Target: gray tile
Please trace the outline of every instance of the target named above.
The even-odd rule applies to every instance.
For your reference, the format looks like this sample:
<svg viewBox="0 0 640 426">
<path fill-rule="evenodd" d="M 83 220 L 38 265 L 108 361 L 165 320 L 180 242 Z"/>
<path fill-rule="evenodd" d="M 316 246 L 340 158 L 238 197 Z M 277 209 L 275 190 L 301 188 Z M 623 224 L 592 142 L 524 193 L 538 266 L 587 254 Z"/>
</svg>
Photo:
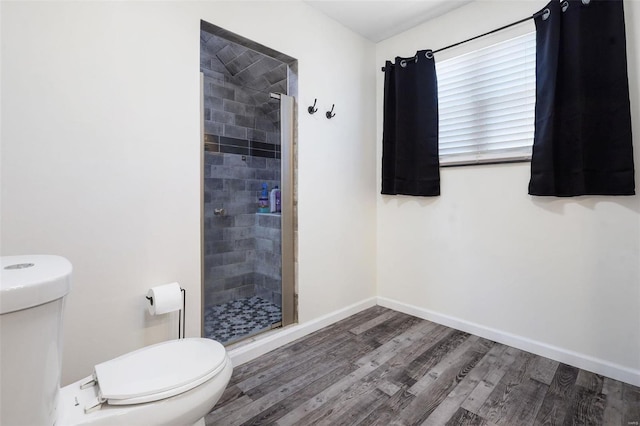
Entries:
<svg viewBox="0 0 640 426">
<path fill-rule="evenodd" d="M 239 167 L 245 169 L 248 167 L 247 164 L 247 158 L 243 159 L 244 158 L 240 155 L 230 154 L 225 154 L 224 160 L 224 164 L 227 166 L 233 166 L 235 171 L 235 167 Z"/>
<path fill-rule="evenodd" d="M 204 76 L 203 80 L 205 92 L 205 95 L 212 95 L 211 88 L 211 84 L 222 86 L 224 85 L 224 81 L 225 77 L 224 73 L 211 69 L 211 65 L 209 65 L 209 69 L 210 68 Z"/>
<path fill-rule="evenodd" d="M 267 112 L 266 113 L 266 118 L 272 122 L 276 128 L 279 128 L 280 118 L 280 110 L 278 109 L 274 109 L 274 110 Z"/>
<path fill-rule="evenodd" d="M 226 155 L 228 154 L 223 154 L 223 163 L 222 165 L 218 164 L 215 164 L 210 166 L 211 170 L 211 175 L 214 177 L 218 178 L 222 178 L 229 177 L 230 176 L 232 172 L 232 168 L 224 164 L 226 160 Z"/>
<path fill-rule="evenodd" d="M 209 255 L 219 253 L 216 249 L 219 247 L 216 244 L 220 241 L 216 241 L 217 238 L 209 237 L 210 232 L 205 232 L 204 234 L 207 241 L 203 245 L 204 254 Z M 222 230 L 220 230 L 220 238 L 222 238 Z"/>
<path fill-rule="evenodd" d="M 223 239 L 226 241 L 232 241 L 254 237 L 254 232 L 253 227 L 235 227 L 233 228 L 227 228 L 223 230 Z"/>
<path fill-rule="evenodd" d="M 247 134 L 248 139 L 254 141 L 262 142 L 266 142 L 266 132 L 262 130 L 254 129 L 248 129 Z"/>
<path fill-rule="evenodd" d="M 223 253 L 231 251 L 234 249 L 233 244 L 233 242 L 227 241 L 214 241 L 210 246 L 210 251 L 213 253 Z M 220 232 L 221 236 L 222 238 L 222 232 Z"/>
<path fill-rule="evenodd" d="M 252 90 L 253 92 L 254 103 L 257 107 L 257 108 L 261 110 L 265 108 L 265 104 L 273 103 L 274 107 L 277 107 L 278 105 L 277 101 L 270 99 L 270 95 L 267 91 L 259 90 Z"/>
<path fill-rule="evenodd" d="M 215 228 L 210 226 L 208 227 L 205 225 L 203 232 L 204 239 L 207 241 L 214 241 L 212 242 L 223 240 L 224 236 L 224 230 L 219 228 Z M 208 218 L 205 218 L 205 223 L 207 219 Z"/>
<path fill-rule="evenodd" d="M 280 230 L 276 229 L 269 228 L 257 226 L 255 229 L 255 237 L 258 238 L 262 238 L 270 240 L 278 240 L 280 237 Z"/>
<path fill-rule="evenodd" d="M 224 181 L 224 180 L 220 178 L 215 177 L 213 178 L 205 178 L 204 181 L 204 190 L 208 192 L 210 191 L 223 189 Z"/>
<path fill-rule="evenodd" d="M 247 135 L 247 129 L 245 128 L 229 124 L 225 124 L 224 127 L 224 136 L 234 137 L 246 139 Z"/>
<path fill-rule="evenodd" d="M 234 60 L 243 53 L 246 49 L 239 46 L 233 43 L 227 43 L 217 51 L 216 55 L 219 60 L 226 65 Z"/>
<path fill-rule="evenodd" d="M 235 250 L 251 250 L 255 248 L 256 242 L 255 238 L 246 238 L 242 239 L 238 239 L 233 242 Z"/>
<path fill-rule="evenodd" d="M 247 105 L 255 105 L 255 100 L 252 93 L 246 90 L 246 88 L 239 88 L 234 91 L 236 92 L 235 93 L 234 100 L 240 103 Z"/>
<path fill-rule="evenodd" d="M 224 154 L 207 152 L 205 150 L 204 157 L 204 164 L 207 165 L 221 165 L 223 161 L 223 155 Z M 206 175 L 211 173 L 211 168 L 205 168 L 205 173 L 205 177 L 212 177 L 210 176 L 206 176 Z"/>
<path fill-rule="evenodd" d="M 265 227 L 275 229 L 280 229 L 281 227 L 281 217 L 279 216 L 265 215 L 258 215 L 258 226 L 263 227 Z"/>
<path fill-rule="evenodd" d="M 210 208 L 222 208 L 227 201 L 228 203 L 231 199 L 231 194 L 229 191 L 221 190 L 215 190 L 210 192 L 209 193 L 211 199 L 208 204 L 211 204 Z"/>
<path fill-rule="evenodd" d="M 256 129 L 263 130 L 267 132 L 276 132 L 279 130 L 274 124 L 274 123 L 266 119 L 258 117 L 256 117 L 255 122 L 255 127 Z"/>
<path fill-rule="evenodd" d="M 230 191 L 244 191 L 245 189 L 245 180 L 241 179 L 224 179 L 224 189 Z"/>
<path fill-rule="evenodd" d="M 267 162 L 268 161 L 264 158 L 251 156 L 247 159 L 247 163 L 248 167 L 250 167 L 254 169 L 262 169 L 266 168 Z"/>
<path fill-rule="evenodd" d="M 267 89 L 269 92 L 282 93 L 287 93 L 287 82 L 286 80 L 282 80 L 274 84 L 270 85 Z"/>
<path fill-rule="evenodd" d="M 258 169 L 252 169 L 254 172 L 254 179 L 248 180 L 247 180 L 246 184 L 247 190 L 254 191 L 255 193 L 255 198 L 257 201 L 257 197 L 258 197 L 262 187 L 262 183 L 265 183 L 264 180 L 259 180 L 255 179 L 255 173 Z"/>
<path fill-rule="evenodd" d="M 255 169 L 250 168 L 246 167 L 233 167 L 223 166 L 225 173 L 220 173 L 220 176 L 225 178 L 232 179 L 255 179 L 255 173 L 256 173 Z M 236 157 L 241 158 L 241 155 L 233 155 Z M 228 160 L 228 156 L 225 160 L 226 161 Z M 219 166 L 211 166 L 214 167 L 221 167 Z"/>
<path fill-rule="evenodd" d="M 252 128 L 254 124 L 254 119 L 255 118 L 246 116 L 240 115 L 235 115 L 235 125 L 247 128 L 247 137 L 248 139 L 252 139 L 250 135 L 249 134 L 249 130 L 254 130 L 250 128 Z"/>
<path fill-rule="evenodd" d="M 281 278 L 279 277 L 271 277 L 265 276 L 264 283 L 265 288 L 267 288 L 273 291 L 279 291 L 281 288 Z"/>
<path fill-rule="evenodd" d="M 234 218 L 234 226 L 240 227 L 243 226 L 254 226 L 256 223 L 256 214 L 243 214 L 241 215 L 236 215 Z"/>
<path fill-rule="evenodd" d="M 211 70 L 218 72 L 226 76 L 230 74 L 224 65 L 214 54 L 213 56 L 211 56 L 210 66 Z"/>
<path fill-rule="evenodd" d="M 246 69 L 255 63 L 262 59 L 263 55 L 260 54 L 251 50 L 247 50 L 229 62 L 225 62 L 226 67 L 232 75 L 236 75 L 237 73 Z"/>
<path fill-rule="evenodd" d="M 223 108 L 223 103 L 224 99 L 211 95 L 209 96 L 205 96 L 205 100 L 204 105 L 209 108 L 213 110 L 222 110 Z"/>
<path fill-rule="evenodd" d="M 253 281 L 256 288 L 260 287 L 264 288 L 263 284 L 264 282 L 265 276 L 255 271 L 254 270 L 253 277 Z"/>
<path fill-rule="evenodd" d="M 223 126 L 221 123 L 217 123 L 212 121 L 206 121 L 205 124 L 205 132 L 210 134 L 217 135 L 222 135 L 224 130 Z"/>
<path fill-rule="evenodd" d="M 266 78 L 262 75 L 258 76 L 255 76 L 246 84 L 251 86 L 251 88 L 257 91 L 263 92 L 268 96 L 270 84 Z"/>
<path fill-rule="evenodd" d="M 213 35 L 209 35 L 206 44 L 207 49 L 213 54 L 214 54 L 226 46 L 229 42 L 220 37 Z M 202 33 L 209 34 L 204 31 L 200 31 Z"/>
<path fill-rule="evenodd" d="M 227 278 L 225 280 L 224 288 L 227 289 L 249 286 L 254 287 L 253 281 L 254 273 L 250 272 L 251 273 L 246 273 Z"/>
<path fill-rule="evenodd" d="M 255 178 L 259 180 L 274 180 L 275 176 L 275 172 L 274 170 L 264 169 L 257 169 L 255 172 Z"/>
<path fill-rule="evenodd" d="M 233 264 L 237 264 L 245 262 L 246 258 L 246 251 L 242 250 L 244 251 L 234 251 L 228 252 L 223 254 L 223 257 L 222 264 L 226 265 Z"/>
<path fill-rule="evenodd" d="M 287 66 L 281 63 L 280 64 L 265 73 L 264 72 L 264 77 L 268 80 L 270 84 L 274 84 L 283 80 L 287 81 L 286 80 L 287 74 Z"/>
<path fill-rule="evenodd" d="M 218 291 L 224 290 L 225 279 L 209 279 L 205 281 L 204 285 L 205 299 L 207 298 L 207 292 L 209 295 L 213 294 Z"/>
<path fill-rule="evenodd" d="M 223 260 L 224 254 L 220 253 L 206 255 L 205 254 L 204 259 L 205 268 L 211 268 L 211 267 L 223 265 Z"/>
<path fill-rule="evenodd" d="M 267 143 L 273 144 L 276 145 L 280 145 L 281 143 L 281 136 L 278 130 L 274 132 L 267 132 L 266 135 L 267 140 L 266 138 Z"/>
<path fill-rule="evenodd" d="M 233 100 L 225 99 L 223 103 L 224 112 L 225 111 L 238 115 L 247 115 L 247 104 L 239 102 Z"/>
<path fill-rule="evenodd" d="M 233 89 L 219 85 L 214 83 L 210 83 L 209 94 L 215 97 L 226 99 L 234 99 L 235 93 Z"/>
<path fill-rule="evenodd" d="M 266 159 L 266 168 L 271 170 L 275 170 L 279 171 L 281 168 L 281 160 L 279 159 Z"/>
<path fill-rule="evenodd" d="M 272 296 L 271 293 L 273 293 L 269 290 L 264 288 L 256 288 L 255 292 L 257 297 L 259 297 L 263 299 L 268 300 L 270 301 Z"/>
<path fill-rule="evenodd" d="M 215 110 L 211 110 L 211 120 L 215 122 L 220 123 L 227 125 L 234 122 L 234 114 L 225 111 Z M 226 125 L 224 129 L 226 132 Z M 246 135 L 242 138 L 246 138 Z M 225 135 L 226 136 L 232 136 L 230 135 Z"/>
<path fill-rule="evenodd" d="M 234 217 L 228 216 L 214 215 L 214 216 L 210 218 L 211 222 L 211 226 L 215 228 L 227 228 L 233 226 L 234 221 Z"/>
<path fill-rule="evenodd" d="M 221 291 L 213 293 L 206 297 L 206 301 L 207 305 L 211 305 L 225 303 L 236 300 L 242 298 L 249 297 L 253 296 L 254 291 L 253 286 L 249 285 L 240 287 Z"/>
<path fill-rule="evenodd" d="M 255 240 L 256 250 L 265 251 L 273 251 L 273 241 L 267 239 L 261 238 L 256 238 Z"/>
</svg>

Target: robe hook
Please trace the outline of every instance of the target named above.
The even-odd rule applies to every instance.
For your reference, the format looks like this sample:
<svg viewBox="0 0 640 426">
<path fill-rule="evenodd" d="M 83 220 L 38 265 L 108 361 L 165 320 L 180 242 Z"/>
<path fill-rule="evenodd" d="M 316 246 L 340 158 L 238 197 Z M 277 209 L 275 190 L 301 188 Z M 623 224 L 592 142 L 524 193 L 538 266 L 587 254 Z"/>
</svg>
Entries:
<svg viewBox="0 0 640 426">
<path fill-rule="evenodd" d="M 316 105 L 317 99 L 318 98 L 314 99 L 314 103 L 313 106 L 309 106 L 308 109 L 308 113 L 310 114 L 314 114 L 319 109 L 315 108 Z"/>
<path fill-rule="evenodd" d="M 331 111 L 327 111 L 326 114 L 327 119 L 330 119 L 336 115 L 333 112 L 335 105 L 336 104 L 332 104 L 332 106 Z"/>
</svg>

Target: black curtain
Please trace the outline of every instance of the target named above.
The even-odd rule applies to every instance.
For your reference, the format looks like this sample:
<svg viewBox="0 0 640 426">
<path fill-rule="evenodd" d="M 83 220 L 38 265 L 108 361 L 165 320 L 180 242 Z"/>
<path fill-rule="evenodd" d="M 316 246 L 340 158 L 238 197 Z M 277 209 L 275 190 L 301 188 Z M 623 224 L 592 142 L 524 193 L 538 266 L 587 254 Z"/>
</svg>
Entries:
<svg viewBox="0 0 640 426">
<path fill-rule="evenodd" d="M 421 196 L 440 196 L 440 187 L 438 145 L 438 110 L 437 83 L 434 60 L 431 51 L 424 50 L 418 52 L 415 58 L 405 59 L 397 57 L 394 64 L 387 60 L 385 67 L 384 108 L 382 170 L 382 194 L 399 194 Z"/>
<path fill-rule="evenodd" d="M 580 0 L 559 1 L 553 0 L 546 7 L 551 12 L 546 20 L 544 14 L 535 18 L 537 41 L 535 133 L 533 148 L 529 194 L 547 196 L 609 195 L 634 195 L 634 172 L 623 4 L 622 0 L 592 0 L 586 5 Z"/>
</svg>

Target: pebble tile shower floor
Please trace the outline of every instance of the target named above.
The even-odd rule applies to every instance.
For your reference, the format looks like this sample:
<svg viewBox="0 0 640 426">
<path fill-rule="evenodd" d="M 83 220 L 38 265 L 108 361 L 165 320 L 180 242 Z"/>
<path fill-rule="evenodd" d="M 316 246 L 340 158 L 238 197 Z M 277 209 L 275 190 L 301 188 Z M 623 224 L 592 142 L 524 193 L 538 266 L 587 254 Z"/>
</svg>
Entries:
<svg viewBox="0 0 640 426">
<path fill-rule="evenodd" d="M 225 344 L 233 342 L 265 330 L 269 330 L 272 325 L 281 321 L 281 308 L 274 304 L 259 297 L 255 296 L 250 298 L 245 298 L 232 301 L 223 304 L 205 307 L 204 316 L 204 331 L 207 338 L 213 339 Z"/>
</svg>

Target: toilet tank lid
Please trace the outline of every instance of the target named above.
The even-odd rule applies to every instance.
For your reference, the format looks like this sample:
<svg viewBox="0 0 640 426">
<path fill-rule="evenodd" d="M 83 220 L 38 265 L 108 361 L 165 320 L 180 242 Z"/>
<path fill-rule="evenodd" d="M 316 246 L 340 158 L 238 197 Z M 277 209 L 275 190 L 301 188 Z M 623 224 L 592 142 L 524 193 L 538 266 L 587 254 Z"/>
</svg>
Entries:
<svg viewBox="0 0 640 426">
<path fill-rule="evenodd" d="M 71 263 L 63 257 L 52 255 L 21 255 L 17 256 L 2 256 L 0 268 L 0 315 L 28 308 L 49 302 L 63 297 L 70 291 L 72 267 Z"/>
<path fill-rule="evenodd" d="M 211 373 L 226 362 L 226 351 L 223 345 L 216 341 L 203 338 L 188 338 L 177 340 L 171 340 L 139 349 L 95 366 L 94 370 L 102 396 L 110 400 L 124 400 L 143 397 L 169 391 L 178 388 L 184 388 Z"/>
</svg>

